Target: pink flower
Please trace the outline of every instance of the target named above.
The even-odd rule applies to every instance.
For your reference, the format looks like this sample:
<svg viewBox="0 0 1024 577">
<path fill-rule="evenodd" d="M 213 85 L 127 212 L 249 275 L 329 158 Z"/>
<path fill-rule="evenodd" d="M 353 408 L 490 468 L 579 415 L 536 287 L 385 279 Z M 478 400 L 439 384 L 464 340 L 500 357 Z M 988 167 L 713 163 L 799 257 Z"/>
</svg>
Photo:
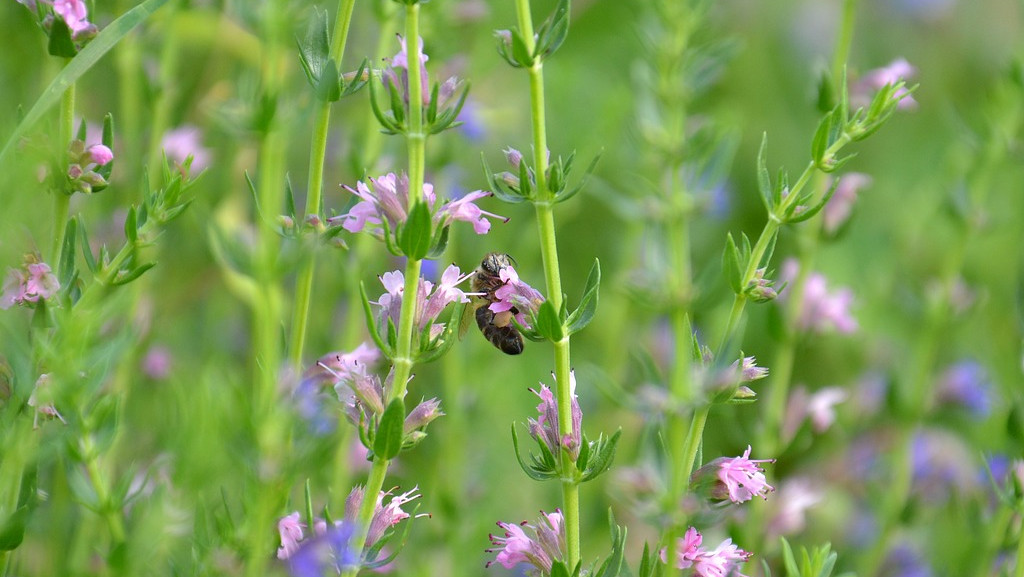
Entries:
<svg viewBox="0 0 1024 577">
<path fill-rule="evenodd" d="M 304 530 L 305 526 L 300 520 L 300 514 L 296 511 L 278 520 L 278 530 L 280 537 L 281 545 L 278 549 L 277 554 L 278 559 L 287 559 L 297 551 L 304 536 Z"/>
<path fill-rule="evenodd" d="M 530 524 L 525 521 L 518 524 L 500 522 L 496 524 L 505 531 L 503 536 L 488 535 L 494 547 L 487 549 L 487 553 L 497 553 L 495 560 L 487 562 L 485 566 L 489 567 L 496 562 L 509 570 L 521 563 L 530 564 L 543 575 L 550 574 L 553 562 L 564 560 L 566 545 L 562 513 L 557 509 L 555 512 L 548 514 L 541 511 L 542 515 L 536 524 Z"/>
<path fill-rule="evenodd" d="M 505 284 L 494 291 L 494 297 L 498 300 L 489 305 L 489 309 L 496 314 L 511 310 L 518 323 L 529 328 L 526 311 L 535 312 L 544 298 L 537 290 L 521 280 L 513 267 L 508 266 L 500 269 L 499 278 Z"/>
<path fill-rule="evenodd" d="M 408 80 L 408 52 L 406 39 L 399 34 L 401 49 L 390 61 L 390 67 L 384 72 L 388 81 L 403 89 L 404 99 L 407 103 L 409 99 Z M 429 104 L 430 95 L 428 74 L 425 66 L 429 58 L 423 51 L 423 40 L 421 36 L 418 40 L 418 51 L 420 62 L 421 90 L 423 105 Z M 395 69 L 402 69 L 400 77 Z"/>
<path fill-rule="evenodd" d="M 732 544 L 731 539 L 726 539 L 713 550 L 702 549 L 702 536 L 695 528 L 690 527 L 683 538 L 678 539 L 676 550 L 676 568 L 685 569 L 694 568 L 693 575 L 697 577 L 744 577 L 739 571 L 739 566 L 749 560 L 752 554 Z M 666 562 L 666 550 L 662 549 L 660 554 L 662 562 Z"/>
<path fill-rule="evenodd" d="M 191 168 L 197 171 L 201 171 L 209 165 L 210 151 L 202 145 L 201 136 L 201 131 L 198 127 L 191 125 L 183 125 L 165 133 L 160 144 L 168 159 L 180 166 L 184 164 L 188 157 L 193 157 Z"/>
<path fill-rule="evenodd" d="M 872 180 L 870 176 L 862 173 L 850 173 L 843 176 L 837 185 L 835 191 L 823 210 L 822 214 L 824 231 L 828 234 L 834 234 L 850 217 L 859 190 L 871 184 Z"/>
<path fill-rule="evenodd" d="M 468 295 L 456 287 L 470 278 L 474 273 L 462 275 L 457 266 L 451 265 L 442 273 L 441 283 L 435 288 L 433 283 L 419 278 L 416 310 L 418 314 L 415 326 L 421 331 L 430 325 L 430 335 L 433 339 L 440 335 L 445 325 L 438 323 L 432 324 L 447 305 L 457 302 L 469 302 Z M 400 270 L 382 274 L 380 280 L 386 291 L 378 300 L 376 304 L 382 308 L 380 323 L 385 324 L 389 320 L 397 327 L 399 326 L 402 303 L 404 296 L 404 275 Z"/>
<path fill-rule="evenodd" d="M 35 384 L 32 392 L 27 402 L 28 406 L 35 408 L 36 411 L 33 420 L 33 428 L 39 428 L 39 418 L 41 417 L 45 420 L 56 419 L 66 424 L 65 420 L 56 408 L 50 390 L 50 376 L 47 372 L 39 376 Z"/>
<path fill-rule="evenodd" d="M 77 37 L 81 33 L 95 27 L 87 20 L 87 5 L 81 0 L 54 0 L 53 5 L 54 13 L 60 16 L 67 25 L 73 36 Z"/>
<path fill-rule="evenodd" d="M 557 456 L 563 448 L 568 452 L 574 461 L 578 458 L 581 444 L 581 428 L 582 414 L 575 391 L 576 383 L 574 371 L 570 371 L 571 418 L 572 420 L 571 433 L 561 436 L 558 415 L 558 404 L 551 389 L 542 383 L 540 391 L 531 390 L 541 399 L 541 403 L 536 407 L 540 415 L 536 420 L 529 419 L 529 430 L 532 437 L 545 445 L 552 454 Z"/>
<path fill-rule="evenodd" d="M 798 325 L 802 330 L 820 333 L 834 330 L 847 335 L 854 332 L 860 327 L 850 312 L 854 297 L 852 290 L 844 287 L 834 291 L 829 291 L 826 278 L 819 273 L 811 273 L 806 280 Z M 785 261 L 782 268 L 782 278 L 790 282 L 797 277 L 799 266 L 798 262 L 792 258 Z"/>
<path fill-rule="evenodd" d="M 150 378 L 156 380 L 161 380 L 166 379 L 170 372 L 172 359 L 170 351 L 167 347 L 157 345 L 150 348 L 146 353 L 142 360 L 142 371 Z"/>
<path fill-rule="evenodd" d="M 403 510 L 401 506 L 421 497 L 416 486 L 408 492 L 392 496 L 390 492 L 381 492 L 377 495 L 374 513 L 369 525 L 364 549 L 371 549 L 385 535 L 386 531 L 411 515 Z M 345 505 L 345 518 L 353 522 L 356 518 L 364 497 L 364 487 L 356 486 L 351 491 Z M 386 496 L 391 496 L 386 506 L 383 501 Z M 429 516 L 428 513 L 416 516 Z"/>
<path fill-rule="evenodd" d="M 887 85 L 894 84 L 902 80 L 907 80 L 916 75 L 916 70 L 906 59 L 898 58 L 886 66 L 870 70 L 851 87 L 851 102 L 856 106 L 866 107 L 870 102 L 875 92 Z M 899 99 L 898 108 L 907 110 L 917 108 L 917 103 L 906 88 L 902 88 L 892 96 Z"/>
<path fill-rule="evenodd" d="M 86 149 L 86 153 L 93 164 L 94 163 L 98 166 L 104 166 L 113 160 L 113 153 L 110 148 L 102 144 L 93 144 Z"/>
<path fill-rule="evenodd" d="M 751 448 L 749 445 L 741 457 L 729 458 L 721 457 L 714 460 L 695 471 L 691 477 L 691 484 L 698 493 L 706 495 L 715 500 L 728 500 L 734 503 L 741 503 L 749 500 L 756 496 L 767 498 L 767 494 L 775 489 L 767 483 L 759 463 L 774 462 L 774 460 L 749 460 Z"/>
<path fill-rule="evenodd" d="M 802 531 L 806 524 L 806 511 L 824 499 L 824 494 L 808 479 L 796 478 L 788 481 L 779 488 L 777 498 L 772 501 L 778 506 L 768 525 L 768 531 L 774 536 L 793 534 Z"/>
<path fill-rule="evenodd" d="M 35 261 L 35 257 L 30 256 L 23 269 L 9 269 L 0 298 L 0 308 L 5 310 L 16 304 L 31 307 L 41 299 L 46 300 L 55 295 L 60 289 L 60 284 L 56 277 L 46 263 Z"/>
<path fill-rule="evenodd" d="M 474 191 L 444 205 L 439 212 L 441 216 L 441 226 L 445 226 L 456 220 L 472 223 L 476 234 L 485 234 L 490 231 L 491 222 L 484 217 L 499 219 L 508 222 L 508 218 L 492 213 L 484 211 L 474 204 L 475 200 L 491 196 L 491 193 L 482 191 Z"/>
</svg>

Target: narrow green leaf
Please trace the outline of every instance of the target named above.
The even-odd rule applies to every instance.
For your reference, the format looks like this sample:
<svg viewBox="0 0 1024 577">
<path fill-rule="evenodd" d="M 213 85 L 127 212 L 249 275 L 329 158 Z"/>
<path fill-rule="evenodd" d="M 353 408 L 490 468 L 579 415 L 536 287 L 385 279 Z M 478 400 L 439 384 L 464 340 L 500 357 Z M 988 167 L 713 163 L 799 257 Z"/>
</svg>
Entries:
<svg viewBox="0 0 1024 577">
<path fill-rule="evenodd" d="M 369 299 L 368 298 L 364 283 L 360 282 L 360 295 L 368 331 L 373 339 L 379 350 L 388 358 L 393 357 L 393 352 L 383 341 L 380 335 Z"/>
<path fill-rule="evenodd" d="M 412 210 L 403 226 L 399 229 L 398 246 L 407 257 L 417 260 L 421 260 L 427 256 L 431 248 L 432 226 L 430 210 L 425 202 L 418 202 Z"/>
<path fill-rule="evenodd" d="M 834 111 L 823 116 L 819 122 L 812 140 L 811 154 L 816 166 L 820 169 L 828 164 L 828 159 L 825 158 L 825 154 L 829 145 L 829 139 Z"/>
<path fill-rule="evenodd" d="M 740 262 L 740 256 L 734 240 L 731 233 L 727 233 L 727 241 L 723 256 L 722 268 L 731 288 L 736 294 L 740 294 L 743 290 L 742 283 L 742 271 L 746 264 Z"/>
<path fill-rule="evenodd" d="M 589 274 L 579 306 L 569 315 L 566 323 L 568 332 L 570 335 L 578 332 L 587 326 L 595 315 L 598 306 L 600 282 L 600 264 L 596 258 Z M 565 300 L 562 301 L 564 306 Z"/>
<path fill-rule="evenodd" d="M 552 562 L 550 577 L 570 577 L 570 574 L 564 563 L 556 560 Z"/>
<path fill-rule="evenodd" d="M 62 71 L 57 74 L 8 139 L 0 153 L 0 166 L 14 144 L 53 106 L 57 103 L 68 88 L 90 69 L 94 64 L 135 27 L 147 18 L 169 0 L 146 0 L 117 19 L 106 27 L 68 63 Z"/>
<path fill-rule="evenodd" d="M 788 577 L 799 577 L 800 573 L 792 550 L 788 542 L 785 538 L 780 538 L 783 549 L 783 561 Z"/>
<path fill-rule="evenodd" d="M 830 200 L 834 194 L 837 188 L 840 178 L 834 178 L 829 188 L 821 201 L 814 206 L 795 216 L 787 216 L 786 223 L 796 223 L 803 222 L 812 218 L 820 212 Z"/>
<path fill-rule="evenodd" d="M 124 229 L 125 237 L 133 244 L 138 243 L 138 232 L 136 208 L 134 205 L 129 208 L 124 225 Z"/>
<path fill-rule="evenodd" d="M 77 220 L 74 218 L 68 220 L 65 226 L 64 239 L 60 254 L 58 265 L 58 277 L 62 285 L 67 286 L 75 271 L 75 257 L 77 234 Z M 60 191 L 55 194 L 62 194 Z"/>
<path fill-rule="evenodd" d="M 7 517 L 0 526 L 0 551 L 10 551 L 15 549 L 21 545 L 29 518 L 30 510 L 28 506 L 22 506 L 14 510 L 12 514 Z"/>
<path fill-rule="evenodd" d="M 533 57 L 526 45 L 526 44 L 518 30 L 512 30 L 512 54 L 513 58 L 521 67 L 528 68 L 533 65 Z"/>
<path fill-rule="evenodd" d="M 378 427 L 373 449 L 377 455 L 389 460 L 395 458 L 401 450 L 403 442 L 403 426 L 406 415 L 403 399 L 396 398 L 389 403 L 382 416 Z"/>
<path fill-rule="evenodd" d="M 757 186 L 767 211 L 770 213 L 774 210 L 774 206 L 770 174 L 767 168 L 767 134 L 766 131 L 763 135 L 757 159 Z"/>
<path fill-rule="evenodd" d="M 520 454 L 519 442 L 514 422 L 511 427 L 514 451 L 517 461 L 526 475 L 535 480 L 540 481 L 544 481 L 555 477 L 555 475 L 553 471 L 549 473 L 542 473 L 527 465 L 523 460 Z"/>
<path fill-rule="evenodd" d="M 75 57 L 78 51 L 74 43 L 70 29 L 62 17 L 53 17 L 48 46 L 48 53 L 54 56 L 66 58 L 71 58 Z"/>
<path fill-rule="evenodd" d="M 156 266 L 156 262 L 151 262 L 143 264 L 128 271 L 120 271 L 111 282 L 112 285 L 117 286 L 121 286 L 130 283 L 155 266 Z"/>
<path fill-rule="evenodd" d="M 327 102 L 337 102 L 341 97 L 341 85 L 336 62 L 330 57 L 325 64 L 315 87 L 317 97 L 321 100 Z"/>
<path fill-rule="evenodd" d="M 583 483 L 594 479 L 609 469 L 614 460 L 617 444 L 621 436 L 621 427 L 609 439 L 605 440 L 602 435 L 596 442 L 597 447 L 594 455 L 591 459 L 589 467 L 584 473 L 581 479 Z"/>
<path fill-rule="evenodd" d="M 75 220 L 80 222 L 79 230 L 81 231 L 81 240 L 83 256 L 90 271 L 95 274 L 97 271 L 97 264 L 91 249 L 87 232 L 84 222 L 80 220 L 82 217 L 80 215 L 75 217 Z"/>
</svg>

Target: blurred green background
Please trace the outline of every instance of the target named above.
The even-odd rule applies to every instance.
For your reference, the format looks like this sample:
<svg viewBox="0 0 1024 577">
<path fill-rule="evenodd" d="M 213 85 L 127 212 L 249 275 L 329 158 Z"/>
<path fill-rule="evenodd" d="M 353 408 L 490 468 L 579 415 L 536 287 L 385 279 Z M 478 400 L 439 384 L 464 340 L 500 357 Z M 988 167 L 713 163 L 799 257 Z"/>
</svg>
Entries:
<svg viewBox="0 0 1024 577">
<path fill-rule="evenodd" d="M 170 126 L 197 125 L 210 158 L 191 207 L 147 252 L 159 265 L 112 301 L 108 371 L 130 374 L 131 392 L 120 425 L 131 431 L 117 458 L 123 473 L 162 465 L 166 478 L 138 517 L 139 551 L 152 551 L 150 574 L 235 574 L 231 543 L 217 523 L 229 509 L 238 518 L 252 488 L 240 481 L 254 464 L 253 431 L 244 403 L 253 381 L 250 311 L 231 290 L 211 245 L 215 226 L 225 238 L 246 239 L 255 217 L 243 174 L 259 175 L 255 134 L 245 124 L 258 87 L 262 48 L 256 17 L 259 3 L 198 1 L 163 8 L 89 72 L 78 85 L 78 115 L 98 127 L 108 111 L 116 118 L 112 187 L 92 197 L 72 199 L 94 239 L 119 247 L 126 207 L 139 201 L 162 52 L 171 37 L 179 51 L 171 91 Z M 935 375 L 947 364 L 969 357 L 984 365 L 997 391 L 998 408 L 987 421 L 935 420 L 964 437 L 972 457 L 995 452 L 1021 457 L 1011 410 L 1021 397 L 1021 313 L 1019 305 L 1023 203 L 1017 133 L 1009 133 L 1010 158 L 987 171 L 980 234 L 961 235 L 947 208 L 961 190 L 992 121 L 1002 126 L 1011 104 L 998 100 L 1022 47 L 1022 3 L 1009 1 L 862 0 L 848 68 L 853 78 L 902 56 L 917 68 L 916 110 L 899 113 L 878 135 L 857 146 L 849 168 L 873 176 L 841 238 L 824 245 L 815 263 L 834 285 L 853 288 L 860 331 L 851 336 L 829 335 L 800 344 L 794 381 L 811 387 L 842 385 L 854 394 L 867 375 L 893 376 L 911 354 L 926 314 L 925 296 L 952 250 L 965 250 L 962 277 L 975 296 L 974 306 L 950 325 L 937 345 Z M 598 169 L 582 194 L 556 211 L 564 287 L 573 302 L 595 257 L 601 261 L 603 280 L 599 316 L 572 344 L 587 434 L 624 430 L 617 465 L 632 465 L 656 446 L 640 416 L 615 391 L 644 385 L 637 359 L 664 346 L 659 313 L 626 289 L 643 263 L 644 223 L 623 209 L 623 200 L 647 195 L 649 154 L 637 130 L 638 63 L 644 59 L 643 1 L 574 1 L 570 38 L 546 67 L 549 140 L 553 154 L 576 152 L 580 169 L 600 152 Z M 440 362 L 416 368 L 411 398 L 439 396 L 448 415 L 431 426 L 429 439 L 402 458 L 384 487 L 419 485 L 430 520 L 418 520 L 398 564 L 402 575 L 482 575 L 495 520 L 517 521 L 560 506 L 556 486 L 528 482 L 512 456 L 509 426 L 534 416 L 537 398 L 526 389 L 552 383 L 550 347 L 529 342 L 522 357 L 504 356 L 473 333 Z M 830 61 L 840 1 L 727 1 L 715 2 L 700 38 L 729 40 L 733 49 L 717 81 L 688 111 L 693 122 L 712 121 L 735 135 L 737 146 L 720 191 L 719 208 L 699 217 L 694 227 L 694 269 L 702 290 L 692 319 L 701 337 L 717 338 L 732 298 L 719 273 L 725 233 L 757 235 L 765 219 L 756 191 L 754 163 L 763 132 L 768 134 L 769 168 L 787 167 L 794 178 L 806 163 L 818 115 L 815 105 L 817 77 Z M 527 76 L 504 65 L 494 50 L 493 30 L 515 25 L 512 2 L 433 0 L 423 6 L 423 32 L 432 80 L 457 74 L 471 82 L 467 127 L 429 140 L 427 178 L 443 196 L 486 187 L 480 154 L 498 171 L 505 146 L 530 150 Z M 343 234 L 352 250 L 320 248 L 306 362 L 332 350 L 351 350 L 364 339 L 361 312 L 352 308 L 351 277 L 365 282 L 372 299 L 381 291 L 376 275 L 400 268 L 373 240 Z M 44 575 L 67 567 L 52 555 L 89 560 L 95 546 L 71 528 L 92 521 L 69 494 L 60 447 L 67 433 L 51 423 L 39 431 L 46 455 L 40 483 L 51 495 L 35 516 L 19 558 L 24 575 Z M 327 211 L 344 212 L 351 199 L 338 185 L 404 168 L 404 143 L 390 136 L 377 141 L 365 91 L 334 106 L 325 178 Z M 4 141 L 60 67 L 23 5 L 0 2 L 0 136 Z M 0 265 L 17 266 L 25 252 L 49 250 L 50 198 L 29 152 L 0 168 Z M 469 271 L 489 251 L 507 251 L 517 259 L 521 277 L 539 288 L 544 284 L 532 207 L 490 200 L 482 208 L 511 218 L 483 237 L 456 226 L 447 260 Z M 296 429 L 297 452 L 309 458 L 294 465 L 293 509 L 299 509 L 303 480 L 310 478 L 315 502 L 338 511 L 350 486 L 336 486 L 340 478 L 359 483 L 358 459 L 333 465 L 341 435 L 316 437 Z M 583 487 L 585 560 L 605 555 L 607 509 L 630 526 L 630 562 L 656 533 L 633 516 L 610 474 Z M 833 430 L 796 448 L 777 464 L 775 480 L 850 463 L 849 447 L 870 418 L 848 402 Z M 798 543 L 836 542 L 842 567 L 852 567 L 859 548 L 849 526 L 858 502 L 841 480 L 810 513 L 811 530 L 790 537 Z M 295 55 L 283 97 L 290 181 L 301 199 L 305 190 L 313 105 Z M 395 23 L 382 28 L 377 14 L 386 3 L 358 2 L 345 67 L 353 70 L 364 55 L 374 63 L 397 52 Z M 757 404 L 713 411 L 707 430 L 705 460 L 754 445 Z M 776 340 L 771 331 L 773 304 L 750 308 L 742 350 L 770 367 Z M 30 386 L 24 341 L 29 314 L 13 309 L 0 314 L 2 352 Z M 965 523 L 963 510 L 943 510 L 907 512 L 908 534 L 937 518 L 950 529 L 933 539 L 934 553 Z M 140 363 L 156 346 L 170 352 L 170 371 L 160 379 L 144 374 Z M 97 1 L 92 14 L 101 27 L 132 4 Z M 312 2 L 290 4 L 295 33 L 301 35 Z M 964 558 L 947 550 L 949 564 L 935 575 L 958 575 Z M 774 263 L 794 252 L 792 236 L 782 232 Z M 55 111 L 31 134 L 42 139 Z M 554 2 L 536 2 L 535 14 L 545 14 Z M 295 279 L 288 274 L 281 283 L 289 295 Z M 298 249 L 286 243 L 285 262 Z"/>
</svg>

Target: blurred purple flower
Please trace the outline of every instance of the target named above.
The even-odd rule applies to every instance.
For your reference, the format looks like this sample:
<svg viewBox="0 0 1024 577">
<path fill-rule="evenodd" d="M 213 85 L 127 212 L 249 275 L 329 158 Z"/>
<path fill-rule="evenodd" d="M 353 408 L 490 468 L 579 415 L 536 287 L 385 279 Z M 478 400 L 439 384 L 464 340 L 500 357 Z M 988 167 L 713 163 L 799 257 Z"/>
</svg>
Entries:
<svg viewBox="0 0 1024 577">
<path fill-rule="evenodd" d="M 938 429 L 921 429 L 915 436 L 912 442 L 912 451 L 913 491 L 916 496 L 932 502 L 948 502 L 951 491 L 968 492 L 977 489 L 979 485 L 972 451 L 958 435 Z"/>
<path fill-rule="evenodd" d="M 168 159 L 179 166 L 183 165 L 189 156 L 193 158 L 191 168 L 196 171 L 201 171 L 209 166 L 210 158 L 210 151 L 202 145 L 202 133 L 199 127 L 192 125 L 183 125 L 169 131 L 164 134 L 160 145 Z"/>
<path fill-rule="evenodd" d="M 749 445 L 742 456 L 733 458 L 719 457 L 700 468 L 691 475 L 690 482 L 695 492 L 719 501 L 729 500 L 734 503 L 740 503 L 750 500 L 756 495 L 766 499 L 768 494 L 775 488 L 768 484 L 763 469 L 758 463 L 775 462 L 771 459 L 763 460 L 750 460 L 751 447 Z"/>
<path fill-rule="evenodd" d="M 548 514 L 541 511 L 542 515 L 536 524 L 530 524 L 524 521 L 518 524 L 500 522 L 496 524 L 505 531 L 503 536 L 488 535 L 493 547 L 485 551 L 489 553 L 497 553 L 495 560 L 486 562 L 486 568 L 497 562 L 507 569 L 511 569 L 521 563 L 529 564 L 542 575 L 550 574 L 554 561 L 564 561 L 566 548 L 566 539 L 562 514 L 558 511 Z"/>
<path fill-rule="evenodd" d="M 487 135 L 487 127 L 483 120 L 478 106 L 474 100 L 467 98 L 456 120 L 461 123 L 458 129 L 468 140 L 475 142 L 482 142 Z"/>
<path fill-rule="evenodd" d="M 835 406 L 848 400 L 849 396 L 845 389 L 838 387 L 825 387 L 812 393 L 802 386 L 797 386 L 792 392 L 788 401 L 783 423 L 782 438 L 786 441 L 792 440 L 805 420 L 809 420 L 814 433 L 821 434 L 828 430 L 834 422 L 836 418 Z"/>
<path fill-rule="evenodd" d="M 822 333 L 832 330 L 845 334 L 855 333 L 859 325 L 850 312 L 854 297 L 852 290 L 844 287 L 833 292 L 829 291 L 826 278 L 821 273 L 812 273 L 807 276 L 802 302 L 798 305 L 802 308 L 798 323 L 801 330 Z M 783 264 L 780 279 L 791 282 L 798 277 L 799 265 L 797 259 L 789 258 Z M 794 306 L 787 298 L 787 306 Z"/>
<path fill-rule="evenodd" d="M 879 573 L 883 577 L 931 577 L 933 573 L 926 560 L 921 554 L 914 549 L 906 545 L 898 545 L 888 552 L 888 555 Z"/>
<path fill-rule="evenodd" d="M 292 577 L 322 577 L 329 574 L 340 574 L 347 568 L 357 566 L 359 562 L 358 554 L 350 548 L 350 542 L 354 532 L 354 525 L 347 522 L 338 522 L 329 528 L 326 523 L 318 519 L 316 536 L 304 542 L 288 559 L 287 567 Z"/>
<path fill-rule="evenodd" d="M 838 230 L 850 217 L 859 190 L 870 185 L 872 181 L 871 177 L 864 173 L 847 173 L 841 177 L 831 198 L 824 208 L 822 214 L 824 231 L 830 235 L 835 234 Z"/>
<path fill-rule="evenodd" d="M 32 307 L 41 300 L 48 299 L 55 295 L 61 287 L 59 282 L 46 263 L 38 261 L 36 257 L 28 256 L 22 268 L 8 270 L 0 297 L 0 309 L 6 310 L 15 304 Z"/>
<path fill-rule="evenodd" d="M 546 446 L 552 455 L 558 456 L 562 449 L 566 450 L 574 461 L 578 458 L 581 445 L 581 428 L 582 414 L 575 391 L 576 385 L 574 371 L 570 371 L 571 421 L 571 432 L 563 436 L 560 433 L 560 426 L 558 418 L 558 403 L 554 396 L 553 391 L 542 383 L 540 391 L 529 389 L 541 399 L 541 403 L 537 406 L 537 410 L 540 415 L 537 419 L 528 419 L 529 430 L 532 437 Z"/>
<path fill-rule="evenodd" d="M 985 370 L 979 363 L 972 361 L 962 361 L 947 368 L 940 377 L 936 391 L 936 396 L 939 403 L 963 407 L 974 417 L 982 419 L 990 415 L 993 403 L 993 391 Z"/>
<path fill-rule="evenodd" d="M 381 491 L 376 498 L 374 513 L 369 526 L 363 550 L 370 550 L 383 538 L 388 530 L 403 520 L 410 518 L 410 514 L 404 511 L 400 506 L 422 497 L 418 492 L 418 486 L 411 490 L 398 495 L 392 495 L 390 491 L 386 492 Z M 364 497 L 364 487 L 357 486 L 352 489 L 345 503 L 345 518 L 351 520 L 356 518 Z M 383 503 L 384 498 L 390 496 L 387 505 Z M 416 517 L 430 516 L 426 514 L 421 514 Z"/>
<path fill-rule="evenodd" d="M 156 345 L 149 348 L 143 358 L 141 363 L 143 373 L 153 380 L 161 380 L 166 379 L 170 372 L 172 361 L 172 356 L 170 351 L 167 347 L 160 345 Z"/>
<path fill-rule="evenodd" d="M 855 107 L 867 107 L 876 92 L 887 85 L 908 80 L 915 76 L 917 71 L 908 61 L 902 58 L 898 58 L 886 66 L 870 70 L 850 87 L 850 96 L 851 104 Z M 907 110 L 915 109 L 918 104 L 906 88 L 902 88 L 892 96 L 900 99 L 897 108 Z"/>
</svg>

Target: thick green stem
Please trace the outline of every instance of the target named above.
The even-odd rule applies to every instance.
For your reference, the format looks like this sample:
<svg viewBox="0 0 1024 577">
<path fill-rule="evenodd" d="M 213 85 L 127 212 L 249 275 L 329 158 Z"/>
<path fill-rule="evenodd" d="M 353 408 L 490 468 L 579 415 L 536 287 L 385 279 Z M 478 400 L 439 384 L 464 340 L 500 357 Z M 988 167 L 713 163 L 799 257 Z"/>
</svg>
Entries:
<svg viewBox="0 0 1024 577">
<path fill-rule="evenodd" d="M 409 159 L 409 199 L 408 214 L 423 200 L 426 137 L 422 126 L 422 105 L 423 101 L 421 55 L 419 44 L 419 4 L 414 4 L 406 7 L 406 40 L 408 67 L 409 97 L 409 124 L 406 140 Z M 393 367 L 392 383 L 387 395 L 386 403 L 405 398 L 409 379 L 414 362 L 413 342 L 418 328 L 416 321 L 418 317 L 417 300 L 422 261 L 410 258 L 406 261 L 402 302 Z M 353 550 L 362 552 L 378 495 L 382 489 L 391 461 L 377 454 L 374 459 L 370 474 L 364 489 L 363 499 L 355 521 L 357 534 L 353 535 L 351 546 Z M 353 577 L 358 571 L 358 567 L 347 568 L 344 576 Z"/>
<path fill-rule="evenodd" d="M 331 102 L 324 100 L 319 102 L 315 112 L 314 131 L 311 139 L 307 201 L 304 215 L 319 214 L 321 202 L 326 151 L 331 112 Z M 290 344 L 290 361 L 293 367 L 301 367 L 304 346 L 306 337 L 316 261 L 315 250 L 307 255 L 298 274 L 292 319 L 293 323 Z M 355 0 L 343 0 L 337 14 L 331 46 L 331 58 L 340 63 L 343 56 L 354 8 Z M 305 222 L 297 222 L 297 226 L 303 226 Z"/>
<path fill-rule="evenodd" d="M 553 210 L 553 194 L 547 184 L 548 152 L 546 132 L 543 63 L 539 57 L 528 70 L 529 74 L 534 165 L 537 191 L 534 202 L 548 298 L 556 310 L 560 310 L 562 303 L 562 293 Z M 563 517 L 566 531 L 567 555 L 566 562 L 571 571 L 580 560 L 580 547 L 579 488 L 575 473 L 575 465 L 568 452 L 562 451 L 560 456 L 562 476 Z M 570 340 L 568 336 L 554 343 L 555 355 L 555 388 L 559 417 L 559 435 L 572 435 L 572 402 L 570 358 Z M 529 0 L 515 0 L 519 27 L 528 49 L 533 54 L 535 45 Z"/>
</svg>

